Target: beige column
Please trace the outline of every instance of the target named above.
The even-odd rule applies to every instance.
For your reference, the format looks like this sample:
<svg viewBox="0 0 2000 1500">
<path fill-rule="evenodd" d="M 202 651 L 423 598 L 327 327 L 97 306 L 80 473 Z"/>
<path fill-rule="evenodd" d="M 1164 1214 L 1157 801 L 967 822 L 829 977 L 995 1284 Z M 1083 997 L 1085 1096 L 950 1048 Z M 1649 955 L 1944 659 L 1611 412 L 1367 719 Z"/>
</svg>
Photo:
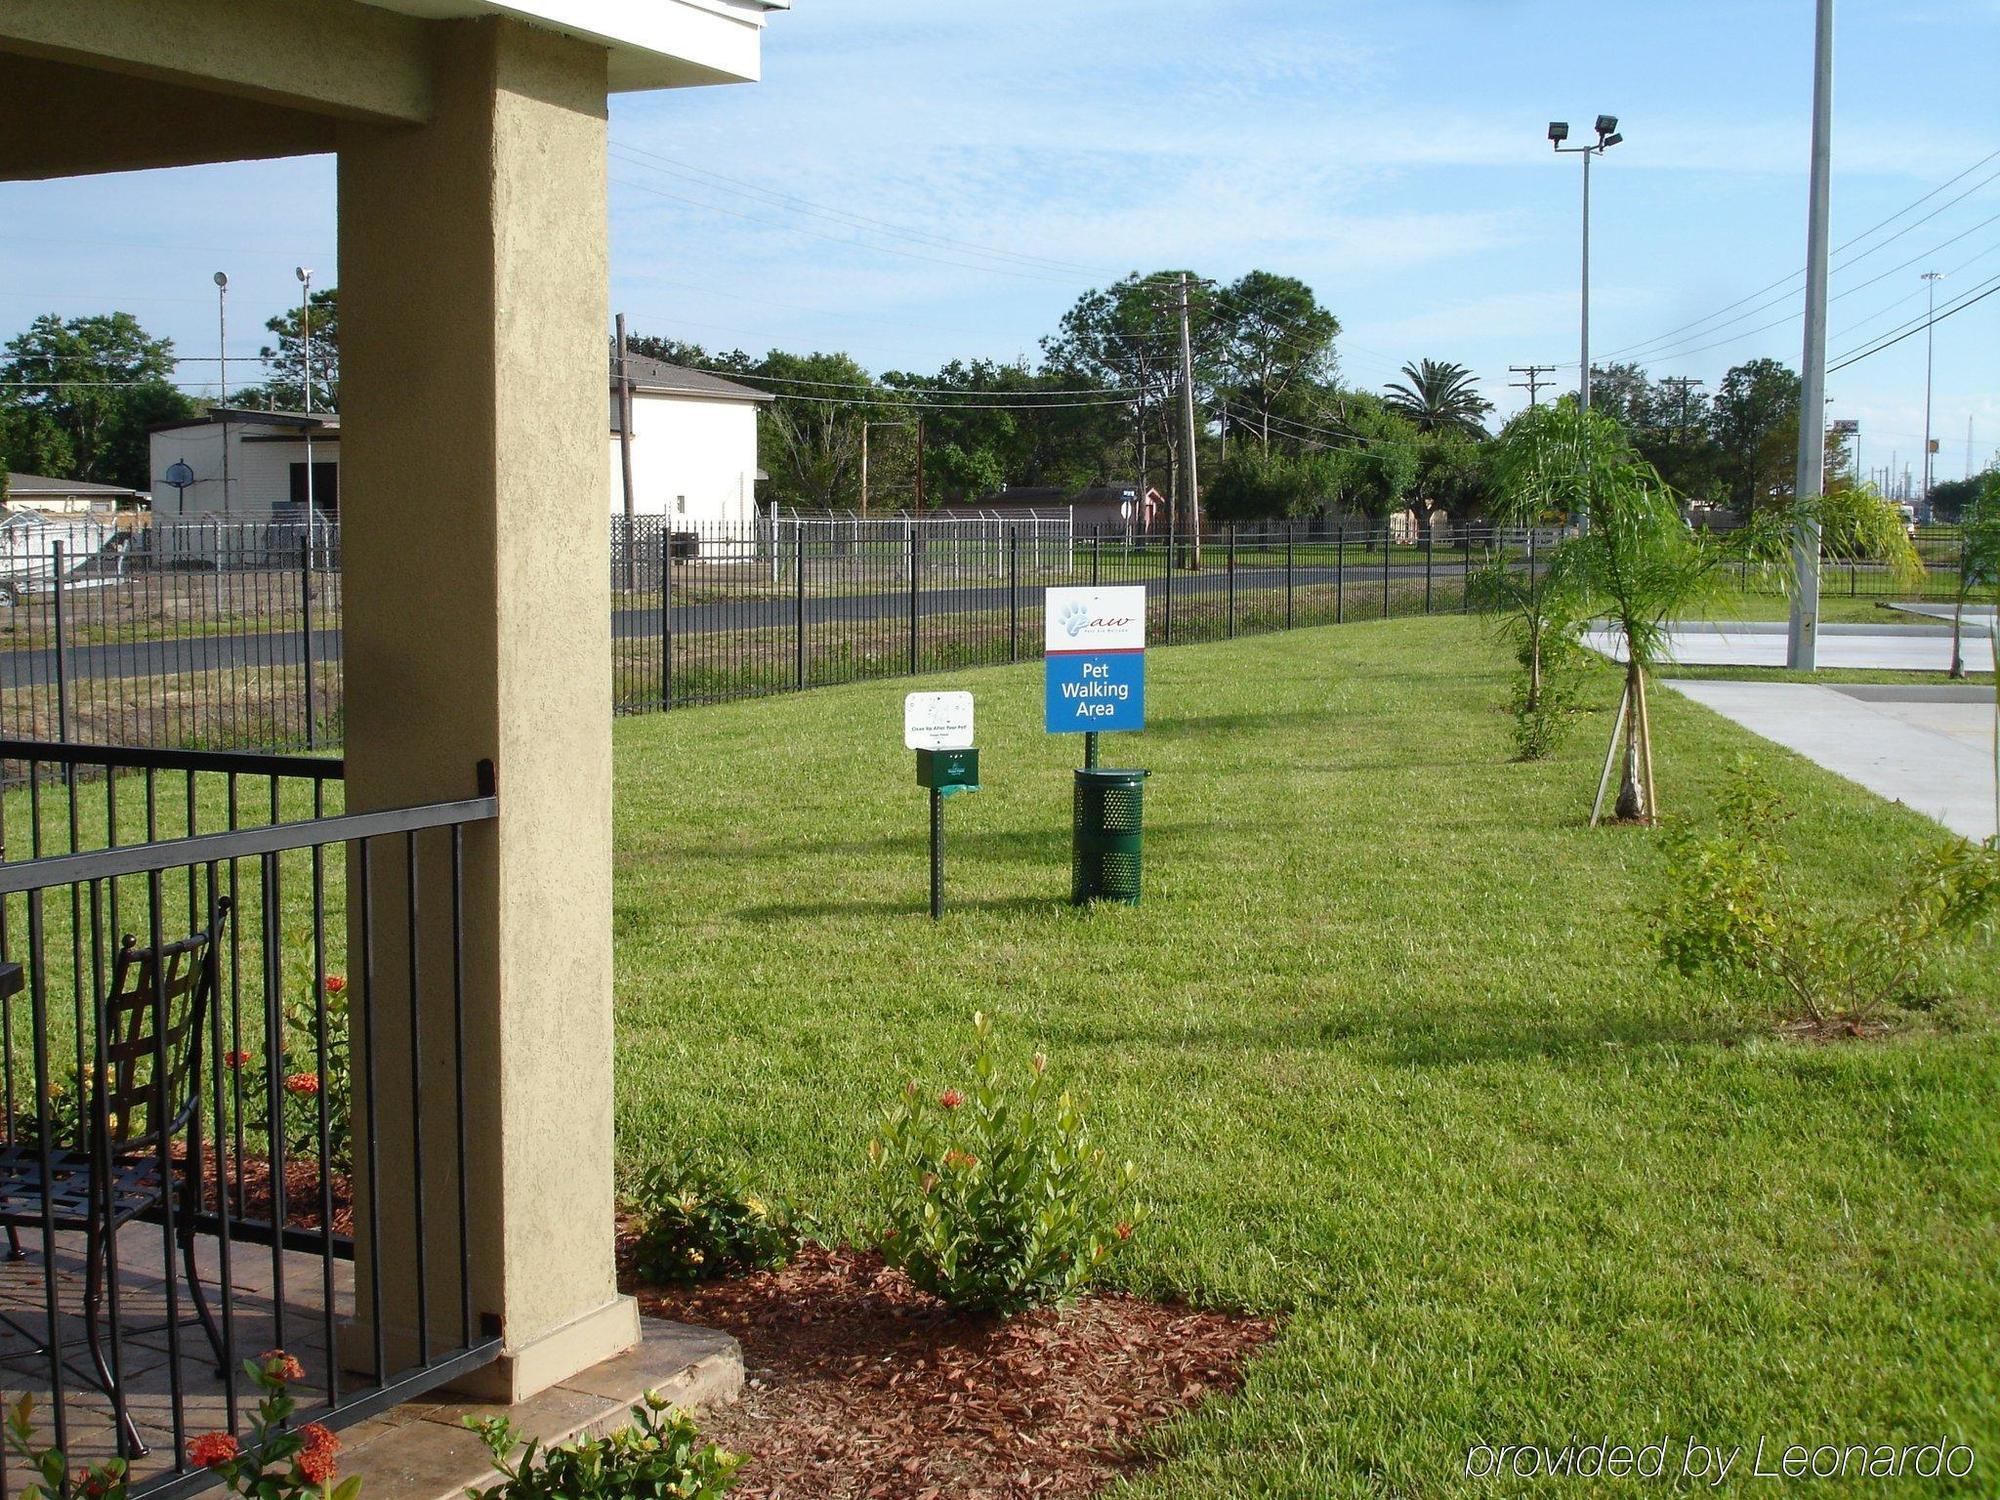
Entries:
<svg viewBox="0 0 2000 1500">
<path fill-rule="evenodd" d="M 476 1384 L 486 1393 L 517 1400 L 637 1342 L 637 1312 L 614 1284 L 608 512 L 604 486 L 606 259 L 606 53 L 499 18 L 437 26 L 432 123 L 410 127 L 343 126 L 339 155 L 347 798 L 355 810 L 472 796 L 478 759 L 497 767 L 499 824 L 467 838 L 464 899 L 473 1309 L 499 1319 L 507 1357 Z M 376 1043 L 378 1202 L 360 1182 L 356 1305 L 364 1325 L 346 1360 L 363 1366 L 371 1294 L 379 1285 L 392 1364 L 410 1358 L 415 1257 L 426 1257 L 434 1335 L 456 1337 L 459 1314 L 448 1034 L 451 998 L 442 926 L 450 886 L 441 841 L 423 843 L 424 949 L 425 1245 L 414 1244 L 407 1046 L 409 1002 L 400 943 L 400 851 L 378 851 L 375 863 Z M 383 1241 L 379 1267 L 369 1255 L 370 1219 Z"/>
</svg>

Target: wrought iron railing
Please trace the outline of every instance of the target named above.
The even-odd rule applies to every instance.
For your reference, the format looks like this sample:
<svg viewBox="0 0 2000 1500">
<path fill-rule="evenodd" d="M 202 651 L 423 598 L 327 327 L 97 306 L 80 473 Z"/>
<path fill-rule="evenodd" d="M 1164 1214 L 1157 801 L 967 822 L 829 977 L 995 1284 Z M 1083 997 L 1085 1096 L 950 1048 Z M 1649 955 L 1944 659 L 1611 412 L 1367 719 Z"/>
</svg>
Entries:
<svg viewBox="0 0 2000 1500">
<path fill-rule="evenodd" d="M 187 1458 L 188 1439 L 208 1430 L 245 1434 L 256 1395 L 241 1374 L 243 1360 L 282 1347 L 304 1364 L 298 1421 L 353 1422 L 486 1363 L 498 1353 L 497 1329 L 474 1307 L 465 1016 L 466 929 L 461 902 L 469 838 L 488 837 L 498 809 L 488 771 L 467 800 L 368 812 L 343 811 L 339 760 L 0 741 L 12 785 L 0 806 L 0 1203 L 11 1257 L 0 1264 L 0 1386 L 34 1398 L 40 1442 L 62 1448 L 74 1466 L 120 1454 L 132 1464 L 137 1494 L 184 1494 L 210 1482 Z M 0 1498 L 21 1486 L 19 1459 L 0 1459 Z"/>
</svg>

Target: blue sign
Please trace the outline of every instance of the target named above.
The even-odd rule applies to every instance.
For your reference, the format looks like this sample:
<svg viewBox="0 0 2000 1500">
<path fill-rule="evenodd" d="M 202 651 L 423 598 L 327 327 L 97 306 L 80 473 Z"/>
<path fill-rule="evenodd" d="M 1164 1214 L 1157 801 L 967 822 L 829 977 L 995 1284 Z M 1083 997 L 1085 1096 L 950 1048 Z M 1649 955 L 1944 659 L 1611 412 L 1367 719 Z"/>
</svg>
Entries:
<svg viewBox="0 0 2000 1500">
<path fill-rule="evenodd" d="M 1045 661 L 1045 712 L 1047 733 L 1138 731 L 1144 727 L 1144 694 L 1145 660 L 1143 651 L 1050 654 Z"/>
</svg>

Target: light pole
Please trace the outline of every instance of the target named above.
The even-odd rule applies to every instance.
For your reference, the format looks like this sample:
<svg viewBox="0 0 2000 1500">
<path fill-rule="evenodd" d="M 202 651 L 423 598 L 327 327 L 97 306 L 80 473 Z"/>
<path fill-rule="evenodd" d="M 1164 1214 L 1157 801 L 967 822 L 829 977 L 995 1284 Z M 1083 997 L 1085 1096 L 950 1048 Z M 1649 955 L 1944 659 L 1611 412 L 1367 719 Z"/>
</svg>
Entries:
<svg viewBox="0 0 2000 1500">
<path fill-rule="evenodd" d="M 227 374 L 226 325 L 226 303 L 228 280 L 226 273 L 219 270 L 213 274 L 213 281 L 218 290 L 219 404 L 226 409 L 229 402 Z M 230 482 L 229 425 L 225 416 L 221 429 L 222 458 L 223 510 L 226 515 L 230 509 Z M 182 509 L 184 513 L 184 492 L 182 492 Z"/>
<path fill-rule="evenodd" d="M 1590 197 L 1591 159 L 1622 142 L 1617 117 L 1601 114 L 1595 121 L 1596 142 L 1577 146 L 1566 145 L 1570 132 L 1567 122 L 1550 122 L 1548 129 L 1548 139 L 1557 154 L 1581 154 L 1583 163 L 1580 393 L 1580 406 L 1587 410 L 1590 404 Z"/>
<path fill-rule="evenodd" d="M 301 319 L 301 352 L 304 413 L 309 419 L 312 415 L 310 306 L 312 269 L 301 266 L 295 269 L 295 275 L 302 286 Z M 304 426 L 305 454 L 305 520 L 309 536 L 315 513 L 314 472 L 314 458 L 312 442 L 312 426 L 309 420 Z"/>
<path fill-rule="evenodd" d="M 1935 304 L 1935 285 L 1942 277 L 1942 273 L 1929 271 L 1921 274 L 1927 286 L 1928 302 L 1926 337 L 1926 375 L 1923 496 L 1921 513 L 1924 524 L 1931 523 L 1930 500 L 1933 473 L 1932 400 Z"/>
<path fill-rule="evenodd" d="M 1834 11 L 1833 0 L 1818 0 L 1815 9 L 1814 82 L 1811 126 L 1805 302 L 1797 458 L 1793 495 L 1798 502 L 1818 502 L 1825 489 L 1823 422 L 1808 421 L 1808 413 L 1822 407 L 1826 374 Z M 1816 671 L 1820 597 L 1821 525 L 1810 512 L 1795 527 L 1793 543 L 1794 580 L 1788 624 L 1786 665 L 1793 670 Z"/>
</svg>

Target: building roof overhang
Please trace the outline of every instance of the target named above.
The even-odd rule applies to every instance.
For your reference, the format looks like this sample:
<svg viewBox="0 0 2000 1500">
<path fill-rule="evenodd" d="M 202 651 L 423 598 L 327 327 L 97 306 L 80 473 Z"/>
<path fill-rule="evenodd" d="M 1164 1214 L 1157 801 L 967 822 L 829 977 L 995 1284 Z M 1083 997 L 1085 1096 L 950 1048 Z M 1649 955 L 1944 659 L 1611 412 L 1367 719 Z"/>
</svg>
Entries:
<svg viewBox="0 0 2000 1500">
<path fill-rule="evenodd" d="M 791 0 L 506 0 L 363 0 L 377 8 L 426 19 L 458 19 L 499 14 L 607 47 L 610 54 L 609 85 L 616 92 L 755 80 L 760 76 L 760 36 L 768 12 L 788 8 Z"/>
</svg>

